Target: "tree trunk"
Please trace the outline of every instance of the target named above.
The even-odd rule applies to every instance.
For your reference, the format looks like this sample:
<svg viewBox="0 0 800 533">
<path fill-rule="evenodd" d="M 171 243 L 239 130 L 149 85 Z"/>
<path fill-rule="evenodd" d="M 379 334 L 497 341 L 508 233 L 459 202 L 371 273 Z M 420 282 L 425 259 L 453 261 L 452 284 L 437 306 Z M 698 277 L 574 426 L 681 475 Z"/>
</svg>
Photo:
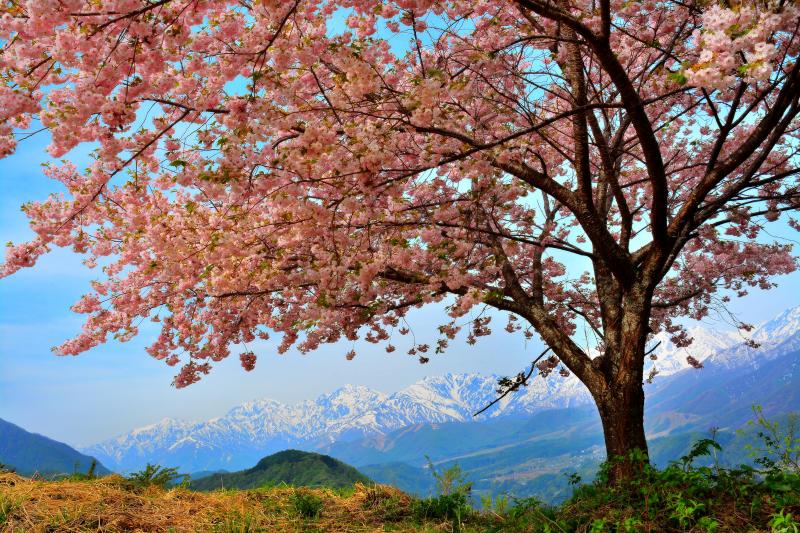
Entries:
<svg viewBox="0 0 800 533">
<path fill-rule="evenodd" d="M 641 383 L 614 386 L 606 397 L 596 401 L 602 424 L 609 467 L 609 483 L 614 484 L 622 483 L 634 477 L 648 461 L 648 448 L 644 428 L 644 391 Z"/>
<path fill-rule="evenodd" d="M 643 370 L 646 340 L 649 329 L 649 305 L 646 291 L 632 291 L 631 297 L 625 302 L 617 327 L 608 327 L 607 334 L 608 349 L 599 363 L 601 372 L 605 375 L 605 386 L 596 390 L 593 395 L 601 418 L 609 466 L 609 483 L 614 484 L 624 483 L 637 475 L 648 461 L 648 449 L 644 428 L 644 405 Z"/>
</svg>

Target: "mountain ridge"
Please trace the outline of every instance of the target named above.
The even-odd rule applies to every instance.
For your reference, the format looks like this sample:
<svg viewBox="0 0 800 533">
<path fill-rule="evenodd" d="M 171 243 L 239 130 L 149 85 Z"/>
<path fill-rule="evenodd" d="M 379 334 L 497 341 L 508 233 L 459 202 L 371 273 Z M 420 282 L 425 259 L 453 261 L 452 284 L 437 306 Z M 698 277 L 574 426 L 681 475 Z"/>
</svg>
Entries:
<svg viewBox="0 0 800 533">
<path fill-rule="evenodd" d="M 189 470 L 205 470 L 242 468 L 268 453 L 290 448 L 321 450 L 335 443 L 353 442 L 368 437 L 378 437 L 416 424 L 472 421 L 472 415 L 496 397 L 495 390 L 498 376 L 485 376 L 474 373 L 450 374 L 425 378 L 390 395 L 361 386 L 347 385 L 317 398 L 289 405 L 270 399 L 253 400 L 232 408 L 225 415 L 201 422 L 188 422 L 166 419 L 83 449 L 121 470 L 137 469 L 149 462 L 179 466 Z M 780 342 L 796 343 L 800 326 L 800 306 L 787 310 L 755 329 L 751 337 L 762 344 L 761 350 L 748 347 L 737 332 L 692 328 L 689 333 L 696 340 L 688 349 L 675 347 L 664 333 L 657 334 L 650 344 L 660 343 L 656 351 L 657 360 L 647 360 L 646 373 L 653 365 L 660 371 L 656 383 L 647 387 L 648 394 L 695 372 L 686 361 L 686 356 L 691 355 L 712 368 L 761 364 L 779 351 Z M 544 410 L 576 407 L 592 404 L 588 392 L 574 376 L 564 379 L 534 379 L 520 393 L 507 397 L 478 419 L 487 420 L 511 416 L 526 416 Z"/>
</svg>

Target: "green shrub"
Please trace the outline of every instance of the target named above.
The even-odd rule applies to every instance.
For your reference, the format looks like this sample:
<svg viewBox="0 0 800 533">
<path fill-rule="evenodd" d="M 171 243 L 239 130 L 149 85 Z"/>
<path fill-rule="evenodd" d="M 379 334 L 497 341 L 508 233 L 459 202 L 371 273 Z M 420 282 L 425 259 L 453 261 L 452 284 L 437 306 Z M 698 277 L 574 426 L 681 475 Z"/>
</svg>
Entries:
<svg viewBox="0 0 800 533">
<path fill-rule="evenodd" d="M 74 462 L 73 473 L 71 474 L 64 474 L 66 473 L 52 475 L 50 479 L 57 480 L 84 481 L 89 481 L 97 479 L 96 470 L 98 464 L 96 459 L 93 458 L 86 472 L 82 472 L 78 471 L 79 466 L 79 462 Z"/>
<path fill-rule="evenodd" d="M 447 469 L 437 470 L 430 458 L 426 455 L 429 470 L 434 477 L 436 481 L 437 490 L 439 495 L 448 495 L 457 493 L 461 493 L 468 496 L 472 488 L 472 483 L 467 480 L 466 476 L 462 471 L 460 466 L 457 462 Z"/>
<path fill-rule="evenodd" d="M 482 510 L 494 513 L 498 515 L 503 515 L 509 510 L 509 496 L 506 494 L 501 494 L 494 496 L 490 493 L 482 495 L 480 499 L 481 503 L 481 508 Z"/>
<path fill-rule="evenodd" d="M 559 531 L 567 531 L 564 521 L 559 519 L 556 507 L 545 505 L 535 497 L 527 497 L 514 499 L 513 504 L 503 516 L 503 529 L 511 531 L 534 531 L 548 533 Z"/>
<path fill-rule="evenodd" d="M 176 468 L 159 466 L 148 463 L 143 470 L 131 474 L 125 479 L 135 488 L 143 488 L 153 486 L 164 488 L 170 485 L 174 485 L 177 480 L 181 480 L 181 484 L 186 485 L 189 479 L 188 474 L 180 474 Z"/>
<path fill-rule="evenodd" d="M 292 496 L 290 502 L 295 513 L 304 518 L 311 519 L 319 518 L 321 514 L 324 505 L 322 499 L 310 492 L 302 491 L 297 491 Z"/>
<path fill-rule="evenodd" d="M 444 519 L 460 521 L 470 513 L 471 509 L 465 494 L 457 492 L 452 494 L 444 494 L 414 501 L 412 505 L 412 512 L 415 518 L 420 522 L 427 520 L 440 520 Z"/>
<path fill-rule="evenodd" d="M 428 520 L 452 520 L 454 529 L 460 528 L 461 521 L 472 512 L 470 501 L 472 483 L 467 480 L 465 475 L 457 463 L 444 470 L 437 470 L 430 457 L 426 456 L 429 470 L 435 479 L 439 495 L 413 501 L 412 506 L 412 514 L 419 523 Z"/>
</svg>

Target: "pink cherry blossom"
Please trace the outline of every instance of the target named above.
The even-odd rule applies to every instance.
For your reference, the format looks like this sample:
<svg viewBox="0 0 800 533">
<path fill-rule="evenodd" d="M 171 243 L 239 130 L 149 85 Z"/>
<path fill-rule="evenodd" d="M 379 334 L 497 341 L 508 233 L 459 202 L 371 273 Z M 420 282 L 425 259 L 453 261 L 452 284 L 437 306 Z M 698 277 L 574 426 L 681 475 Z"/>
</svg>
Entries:
<svg viewBox="0 0 800 533">
<path fill-rule="evenodd" d="M 597 401 L 611 455 L 646 446 L 642 422 L 645 347 L 654 332 L 667 331 L 682 345 L 690 342 L 678 318 L 701 319 L 753 287 L 772 288 L 775 276 L 798 268 L 791 245 L 771 240 L 766 225 L 780 219 L 799 229 L 798 115 L 800 111 L 799 14 L 796 3 L 671 2 L 502 0 L 350 0 L 237 2 L 230 0 L 12 0 L 0 8 L 0 157 L 9 157 L 26 131 L 45 127 L 53 139 L 48 153 L 60 159 L 82 144 L 98 148 L 89 169 L 54 163 L 45 171 L 68 191 L 25 206 L 36 239 L 8 247 L 0 275 L 9 276 L 56 246 L 73 248 L 98 274 L 88 293 L 72 309 L 88 315 L 82 332 L 56 349 L 63 354 L 78 354 L 112 338 L 130 340 L 142 320 L 152 320 L 161 330 L 147 352 L 170 365 L 182 365 L 174 386 L 190 386 L 236 349 L 245 370 L 253 369 L 255 354 L 236 347 L 278 333 L 280 350 L 312 351 L 324 343 L 362 340 L 408 351 L 425 363 L 461 334 L 472 344 L 491 332 L 490 317 L 479 314 L 486 305 L 510 314 L 507 330 L 538 337 L 553 350 L 539 372 L 577 375 Z M 409 310 L 437 302 L 449 306 L 434 350 L 414 340 L 406 321 Z M 345 32 L 333 19 L 347 13 Z"/>
</svg>

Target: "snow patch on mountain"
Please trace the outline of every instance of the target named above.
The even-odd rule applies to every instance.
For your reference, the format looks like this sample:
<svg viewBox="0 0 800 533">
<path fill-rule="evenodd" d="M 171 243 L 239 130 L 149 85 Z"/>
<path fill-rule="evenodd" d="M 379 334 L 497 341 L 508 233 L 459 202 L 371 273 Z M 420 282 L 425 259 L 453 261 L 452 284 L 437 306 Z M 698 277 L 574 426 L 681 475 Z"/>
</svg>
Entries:
<svg viewBox="0 0 800 533">
<path fill-rule="evenodd" d="M 691 356 L 701 362 L 717 352 L 731 347 L 743 342 L 744 338 L 736 331 L 712 329 L 696 326 L 688 329 L 689 336 L 694 340 L 688 347 L 678 347 L 670 339 L 670 335 L 664 331 L 655 335 L 651 341 L 650 346 L 659 345 L 654 352 L 656 359 L 647 358 L 645 364 L 645 376 L 653 367 L 657 370 L 659 376 L 668 376 L 690 367 L 686 357 Z"/>
<path fill-rule="evenodd" d="M 753 333 L 752 338 L 758 342 L 780 342 L 796 334 L 800 329 L 800 306 L 796 306 L 785 311 L 773 319 L 759 325 Z"/>
<path fill-rule="evenodd" d="M 726 368 L 735 368 L 746 366 L 757 368 L 763 363 L 800 348 L 800 306 L 796 306 L 785 311 L 774 318 L 757 326 L 747 337 L 757 344 L 756 346 L 743 342 L 726 349 L 714 353 L 709 360 L 712 364 Z"/>
</svg>

